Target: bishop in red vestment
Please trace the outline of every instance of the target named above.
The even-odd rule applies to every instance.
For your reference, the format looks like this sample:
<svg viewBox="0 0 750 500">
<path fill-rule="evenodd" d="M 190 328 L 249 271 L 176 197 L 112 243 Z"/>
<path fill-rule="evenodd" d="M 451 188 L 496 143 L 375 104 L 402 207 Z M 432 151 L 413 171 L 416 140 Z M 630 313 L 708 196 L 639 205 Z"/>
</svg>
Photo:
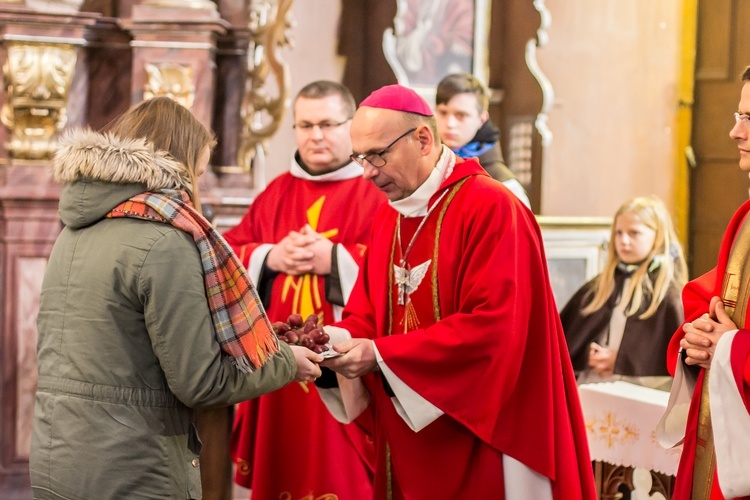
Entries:
<svg viewBox="0 0 750 500">
<path fill-rule="evenodd" d="M 347 126 L 355 105 L 347 90 L 331 82 L 315 82 L 301 91 L 295 102 L 295 125 L 298 149 L 289 171 L 275 179 L 254 201 L 239 224 L 224 235 L 257 284 L 271 321 L 286 321 L 290 314 L 318 315 L 322 324 L 330 324 L 341 317 L 341 310 L 353 286 L 369 235 L 373 214 L 386 198 L 370 183 L 362 179 L 362 168 L 348 158 L 351 148 Z M 359 499 L 371 496 L 373 440 L 358 424 L 345 426 L 334 419 L 323 405 L 313 383 L 293 383 L 280 390 L 239 405 L 234 425 L 232 455 L 237 465 L 236 482 L 252 490 L 252 500 Z M 288 272 L 274 270 L 268 265 L 274 246 L 294 246 L 285 256 L 291 259 L 300 258 L 301 264 L 289 266 Z M 315 245 L 327 243 L 323 250 L 330 262 L 330 272 L 321 272 L 306 260 L 305 252 L 317 253 Z M 308 246 L 297 247 L 293 242 L 307 238 L 311 241 Z"/>
<path fill-rule="evenodd" d="M 331 411 L 342 421 L 351 420 L 367 407 L 373 409 L 377 455 L 374 499 L 474 498 L 479 499 L 595 499 L 595 489 L 584 426 L 574 376 L 548 278 L 541 236 L 533 214 L 502 184 L 490 178 L 475 160 L 461 160 L 437 139 L 431 110 L 414 92 L 397 85 L 377 90 L 360 105 L 352 124 L 353 157 L 365 167 L 365 176 L 386 193 L 391 204 L 381 207 L 374 220 L 373 237 L 342 322 L 326 329 L 336 341 L 335 349 L 344 354 L 321 363 L 337 372 L 338 387 L 321 392 Z"/>
<path fill-rule="evenodd" d="M 746 201 L 735 214 L 724 235 L 716 268 L 686 285 L 682 295 L 687 323 L 675 333 L 669 347 L 667 364 L 675 378 L 667 411 L 656 431 L 662 445 L 671 446 L 684 442 L 673 495 L 674 500 L 720 500 L 738 498 L 750 500 L 750 324 L 747 316 L 750 304 L 750 204 Z M 737 142 L 741 153 L 740 168 L 750 173 L 750 66 L 743 74 L 744 83 L 735 125 L 729 135 Z"/>
</svg>

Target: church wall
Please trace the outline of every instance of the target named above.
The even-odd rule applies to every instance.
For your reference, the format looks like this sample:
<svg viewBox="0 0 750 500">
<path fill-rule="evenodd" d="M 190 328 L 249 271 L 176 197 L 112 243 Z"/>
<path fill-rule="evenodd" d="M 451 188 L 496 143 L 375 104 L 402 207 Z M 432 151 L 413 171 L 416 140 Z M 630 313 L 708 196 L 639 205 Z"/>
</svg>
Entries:
<svg viewBox="0 0 750 500">
<path fill-rule="evenodd" d="M 610 0 L 546 0 L 552 16 L 548 43 L 538 51 L 539 64 L 551 82 L 557 97 L 548 121 L 555 137 L 543 157 L 541 205 L 542 215 L 610 216 L 622 200 L 639 194 L 656 193 L 672 204 L 675 166 L 673 134 L 676 100 L 680 0 L 618 2 Z M 57 186 L 48 188 L 46 163 L 9 161 L 4 147 L 8 131 L 0 128 L 0 237 L 0 265 L 5 286 L 0 294 L 3 321 L 0 358 L 4 365 L 0 403 L 0 488 L 25 489 L 30 415 L 33 389 L 35 331 L 34 322 L 41 276 L 53 241 L 60 228 L 56 213 Z M 90 30 L 87 57 L 82 49 L 79 65 L 87 67 L 92 80 L 76 80 L 72 86 L 74 98 L 68 125 L 87 122 L 98 128 L 129 104 L 131 93 L 139 98 L 144 76 L 130 68 L 142 69 L 145 49 L 163 59 L 156 44 L 142 38 L 137 45 L 130 45 L 130 32 L 151 37 L 147 15 L 142 25 L 131 21 L 122 32 L 100 18 Z M 319 79 L 343 80 L 345 59 L 337 54 L 340 15 L 348 0 L 297 0 L 292 7 L 292 26 L 287 33 L 293 46 L 282 49 L 281 56 L 290 68 L 292 98 L 306 83 Z M 268 144 L 263 178 L 268 182 L 287 171 L 295 147 L 291 106 L 285 113 L 280 129 Z M 364 87 L 393 77 L 380 69 L 372 58 L 360 56 L 357 63 L 367 70 L 354 94 L 361 100 Z M 136 0 L 102 1 L 102 13 L 128 18 L 147 11 Z M 208 77 L 213 51 L 205 50 L 196 74 L 204 75 L 200 89 L 213 88 L 214 82 Z M 202 36 L 209 38 L 229 28 L 228 22 L 208 20 Z M 198 94 L 204 120 L 208 123 L 214 104 L 206 94 Z M 509 86 L 504 106 L 521 101 L 522 97 L 509 91 L 535 83 Z M 93 14 L 81 15 L 79 31 L 95 23 Z M 13 12 L 8 12 L 3 29 L 12 30 L 18 21 Z M 520 6 L 529 0 L 496 0 L 493 5 Z M 125 72 L 117 83 L 100 77 L 115 71 Z M 501 50 L 523 45 L 524 41 L 492 48 L 502 58 Z M 132 47 L 141 47 L 130 57 L 117 57 Z M 98 95 L 106 95 L 107 106 L 96 107 Z M 493 82 L 503 87 L 503 76 L 493 73 Z M 351 18 L 343 20 L 347 27 L 357 26 Z M 237 8 L 241 2 L 227 1 Z"/>
<path fill-rule="evenodd" d="M 611 216 L 623 200 L 643 194 L 657 194 L 672 208 L 675 202 L 675 122 L 677 113 L 681 18 L 682 0 L 620 2 L 612 0 L 546 0 L 551 16 L 548 43 L 536 51 L 539 65 L 552 84 L 555 100 L 547 122 L 554 136 L 543 157 L 540 214 L 554 216 Z M 293 46 L 282 53 L 291 68 L 292 96 L 305 84 L 319 78 L 341 80 L 345 62 L 336 52 L 341 1 L 319 0 L 315 2 L 295 2 L 292 11 L 296 25 L 290 30 Z M 267 182 L 286 171 L 291 153 L 295 149 L 290 107 L 276 136 L 270 141 L 265 171 Z M 504 56 L 493 50 L 499 61 Z M 515 97 L 505 94 L 508 102 Z"/>
<path fill-rule="evenodd" d="M 614 0 L 546 0 L 552 19 L 549 31 L 549 43 L 537 53 L 540 66 L 552 83 L 556 99 L 547 122 L 555 137 L 545 153 L 543 172 L 541 214 L 559 216 L 611 216 L 624 200 L 638 195 L 655 194 L 663 198 L 669 207 L 674 208 L 676 160 L 675 151 L 681 19 L 681 0 L 636 0 L 625 2 Z"/>
</svg>

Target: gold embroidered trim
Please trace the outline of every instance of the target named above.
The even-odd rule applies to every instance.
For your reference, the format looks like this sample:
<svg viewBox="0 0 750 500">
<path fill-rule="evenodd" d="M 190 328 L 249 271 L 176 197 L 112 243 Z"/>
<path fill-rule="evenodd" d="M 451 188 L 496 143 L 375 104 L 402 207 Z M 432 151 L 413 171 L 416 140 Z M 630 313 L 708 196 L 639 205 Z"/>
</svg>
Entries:
<svg viewBox="0 0 750 500">
<path fill-rule="evenodd" d="M 750 261 L 746 258 L 750 251 L 750 217 L 746 217 L 742 224 L 732 245 L 723 278 L 721 296 L 727 313 L 739 328 L 745 328 L 747 307 L 750 291 L 748 280 L 750 276 Z M 705 500 L 710 498 L 716 464 L 712 421 L 710 412 L 709 381 L 710 370 L 705 370 L 700 400 L 691 496 L 691 500 Z"/>
<path fill-rule="evenodd" d="M 691 493 L 691 500 L 708 500 L 711 495 L 715 466 L 715 453 L 710 411 L 709 386 L 709 378 L 710 370 L 705 370 L 701 395 L 698 419 L 697 435 Z"/>
<path fill-rule="evenodd" d="M 396 227 L 393 237 L 388 270 L 388 321 L 387 336 L 392 335 L 393 317 L 393 295 L 394 273 L 395 252 L 398 227 Z M 397 226 L 400 219 L 397 217 Z"/>
<path fill-rule="evenodd" d="M 456 184 L 447 197 L 439 214 L 435 234 L 435 240 L 433 254 L 433 268 L 431 277 L 433 294 L 433 307 L 435 322 L 440 321 L 441 317 L 438 288 L 438 256 L 439 242 L 443 220 L 447 211 L 448 207 L 458 191 L 469 178 L 467 176 Z"/>
<path fill-rule="evenodd" d="M 745 327 L 746 321 L 747 305 L 750 298 L 750 287 L 747 280 L 750 276 L 750 259 L 746 259 L 750 252 L 750 217 L 746 217 L 732 246 L 724 274 L 721 295 L 725 310 L 739 328 Z"/>
<path fill-rule="evenodd" d="M 391 467 L 391 456 L 390 447 L 386 442 L 386 455 L 385 459 L 386 463 L 386 500 L 392 500 L 393 498 L 392 470 Z"/>
</svg>

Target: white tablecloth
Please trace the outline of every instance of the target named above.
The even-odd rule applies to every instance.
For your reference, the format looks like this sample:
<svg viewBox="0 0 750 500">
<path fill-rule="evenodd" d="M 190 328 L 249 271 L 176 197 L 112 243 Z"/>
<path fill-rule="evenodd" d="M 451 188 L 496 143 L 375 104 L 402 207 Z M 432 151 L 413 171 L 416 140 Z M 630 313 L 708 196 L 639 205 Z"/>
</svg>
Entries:
<svg viewBox="0 0 750 500">
<path fill-rule="evenodd" d="M 657 443 L 655 436 L 655 429 L 667 405 L 669 393 L 620 381 L 605 383 L 579 385 L 579 390 L 592 460 L 603 461 L 613 464 L 647 469 L 675 476 L 682 447 L 666 450 Z"/>
</svg>

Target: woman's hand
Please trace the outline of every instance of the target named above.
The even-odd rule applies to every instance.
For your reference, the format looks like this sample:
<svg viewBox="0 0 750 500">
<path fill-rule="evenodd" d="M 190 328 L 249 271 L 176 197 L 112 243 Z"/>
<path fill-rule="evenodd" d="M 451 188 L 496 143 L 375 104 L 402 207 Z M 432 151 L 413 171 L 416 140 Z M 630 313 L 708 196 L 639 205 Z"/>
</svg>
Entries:
<svg viewBox="0 0 750 500">
<path fill-rule="evenodd" d="M 295 357 L 297 368 L 295 379 L 298 382 L 314 382 L 317 378 L 321 376 L 321 370 L 317 363 L 323 362 L 323 357 L 316 353 L 306 347 L 294 345 L 290 345 Z"/>
<path fill-rule="evenodd" d="M 609 376 L 613 375 L 616 356 L 616 351 L 603 347 L 597 343 L 593 342 L 590 344 L 589 359 L 589 368 L 595 373 L 602 376 Z"/>
</svg>

